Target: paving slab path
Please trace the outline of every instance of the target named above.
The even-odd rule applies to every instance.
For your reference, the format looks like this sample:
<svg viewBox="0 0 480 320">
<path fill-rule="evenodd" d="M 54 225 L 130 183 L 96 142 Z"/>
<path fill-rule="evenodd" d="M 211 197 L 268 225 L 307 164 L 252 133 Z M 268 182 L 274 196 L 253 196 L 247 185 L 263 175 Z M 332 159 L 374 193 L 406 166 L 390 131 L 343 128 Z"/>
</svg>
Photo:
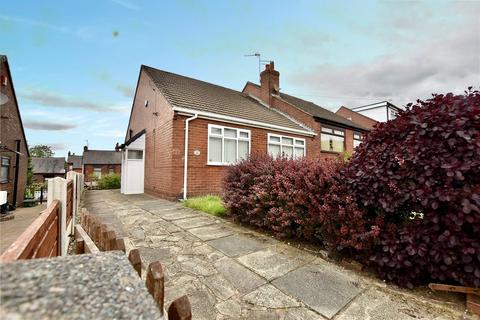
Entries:
<svg viewBox="0 0 480 320">
<path fill-rule="evenodd" d="M 343 268 L 309 252 L 295 248 L 275 239 L 242 227 L 229 221 L 186 208 L 179 202 L 173 202 L 144 195 L 121 195 L 118 190 L 88 191 L 84 204 L 92 213 L 102 215 L 127 235 L 140 252 L 144 269 L 150 262 L 159 260 L 166 269 L 166 305 L 184 294 L 189 297 L 192 307 L 193 319 L 274 319 L 297 320 L 330 319 L 461 319 L 463 310 L 458 305 L 418 297 L 405 291 L 388 286 L 381 282 Z"/>
</svg>

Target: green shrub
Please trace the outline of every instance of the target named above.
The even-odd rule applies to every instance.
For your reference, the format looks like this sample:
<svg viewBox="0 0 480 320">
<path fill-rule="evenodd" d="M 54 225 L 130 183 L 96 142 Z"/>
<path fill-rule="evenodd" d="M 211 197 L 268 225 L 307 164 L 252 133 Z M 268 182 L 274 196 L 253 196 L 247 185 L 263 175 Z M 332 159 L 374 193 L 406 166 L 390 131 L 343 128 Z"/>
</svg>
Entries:
<svg viewBox="0 0 480 320">
<path fill-rule="evenodd" d="M 110 174 L 102 176 L 101 178 L 97 180 L 97 185 L 99 189 L 119 189 L 120 187 L 120 175 L 112 173 L 110 173 Z"/>
<path fill-rule="evenodd" d="M 195 197 L 184 201 L 184 205 L 187 207 L 208 213 L 217 216 L 221 216 L 226 213 L 226 209 L 220 197 L 212 195 L 206 195 L 208 196 Z"/>
</svg>

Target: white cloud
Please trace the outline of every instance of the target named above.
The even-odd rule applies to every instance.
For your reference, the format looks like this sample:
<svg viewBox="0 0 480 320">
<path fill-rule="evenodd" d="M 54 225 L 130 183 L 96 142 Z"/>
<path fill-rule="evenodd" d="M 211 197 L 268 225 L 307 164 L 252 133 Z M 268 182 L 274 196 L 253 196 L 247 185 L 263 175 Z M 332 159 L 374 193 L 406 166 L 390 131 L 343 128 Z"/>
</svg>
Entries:
<svg viewBox="0 0 480 320">
<path fill-rule="evenodd" d="M 318 102 L 327 101 L 332 109 L 341 105 L 356 106 L 373 102 L 372 100 L 390 100 L 400 105 L 420 99 L 429 98 L 432 93 L 456 92 L 461 93 L 469 86 L 480 86 L 480 80 L 480 8 L 480 3 L 461 8 L 454 4 L 443 11 L 435 12 L 407 3 L 402 10 L 396 10 L 399 3 L 394 1 L 389 9 L 388 19 L 382 20 L 384 26 L 378 30 L 362 30 L 391 49 L 390 53 L 375 57 L 372 61 L 347 65 L 319 64 L 307 71 L 299 72 L 294 76 L 295 83 L 311 92 L 331 98 L 317 98 Z"/>
</svg>

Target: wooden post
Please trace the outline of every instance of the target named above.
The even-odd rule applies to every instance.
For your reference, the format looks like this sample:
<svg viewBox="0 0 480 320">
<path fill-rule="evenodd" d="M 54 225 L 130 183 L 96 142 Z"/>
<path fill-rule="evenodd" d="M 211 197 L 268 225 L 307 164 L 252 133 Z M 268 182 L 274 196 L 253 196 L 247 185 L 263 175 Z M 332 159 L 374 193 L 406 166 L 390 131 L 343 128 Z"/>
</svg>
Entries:
<svg viewBox="0 0 480 320">
<path fill-rule="evenodd" d="M 153 261 L 148 267 L 147 275 L 146 280 L 146 286 L 149 292 L 152 296 L 160 309 L 162 316 L 164 311 L 164 271 L 162 266 L 159 261 Z"/>
<path fill-rule="evenodd" d="M 109 230 L 107 234 L 107 238 L 108 250 L 117 250 L 116 245 L 116 234 L 114 230 Z"/>
<path fill-rule="evenodd" d="M 192 320 L 191 307 L 189 300 L 187 296 L 182 296 L 171 303 L 168 309 L 168 319 L 171 320 Z"/>
<path fill-rule="evenodd" d="M 83 239 L 76 239 L 76 254 L 83 254 L 85 252 L 84 241 Z"/>
<path fill-rule="evenodd" d="M 48 187 L 47 206 L 50 206 L 53 201 L 57 199 L 60 203 L 59 212 L 60 213 L 59 244 L 60 246 L 59 255 L 66 256 L 69 242 L 69 238 L 68 237 L 71 233 L 71 229 L 67 230 L 66 220 L 67 206 L 67 180 L 59 177 L 55 177 L 55 178 L 48 180 Z"/>
<path fill-rule="evenodd" d="M 122 252 L 126 253 L 126 249 L 124 239 L 122 238 L 116 238 L 116 249 L 119 250 L 124 251 Z"/>
<path fill-rule="evenodd" d="M 139 276 L 140 277 L 141 277 L 141 273 L 142 265 L 140 256 L 139 251 L 138 249 L 132 249 L 129 253 L 129 254 L 128 258 L 133 267 L 137 272 Z"/>
</svg>

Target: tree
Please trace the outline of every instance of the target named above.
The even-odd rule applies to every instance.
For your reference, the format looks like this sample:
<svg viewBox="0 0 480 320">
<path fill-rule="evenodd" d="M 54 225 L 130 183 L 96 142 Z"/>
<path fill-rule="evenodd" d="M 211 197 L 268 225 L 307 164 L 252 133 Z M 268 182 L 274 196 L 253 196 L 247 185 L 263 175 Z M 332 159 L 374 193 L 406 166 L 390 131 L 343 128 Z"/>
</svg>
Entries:
<svg viewBox="0 0 480 320">
<path fill-rule="evenodd" d="M 35 145 L 29 149 L 30 155 L 32 157 L 40 157 L 44 158 L 46 157 L 50 157 L 54 155 L 54 153 L 51 146 L 45 145 Z"/>
<path fill-rule="evenodd" d="M 33 166 L 31 160 L 31 158 L 28 159 L 27 177 L 27 185 L 30 186 L 33 182 L 33 175 L 34 177 Z"/>
</svg>

